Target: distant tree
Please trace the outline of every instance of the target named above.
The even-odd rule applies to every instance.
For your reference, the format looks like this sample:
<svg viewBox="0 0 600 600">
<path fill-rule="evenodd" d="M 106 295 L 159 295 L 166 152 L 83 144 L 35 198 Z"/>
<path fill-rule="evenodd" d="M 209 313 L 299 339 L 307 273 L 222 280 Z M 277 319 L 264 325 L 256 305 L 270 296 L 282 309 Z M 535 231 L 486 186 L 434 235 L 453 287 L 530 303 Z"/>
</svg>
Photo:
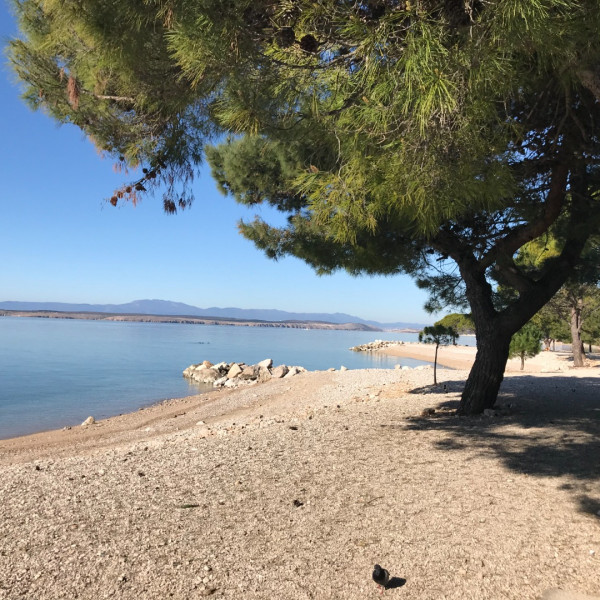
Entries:
<svg viewBox="0 0 600 600">
<path fill-rule="evenodd" d="M 571 339 L 574 367 L 583 367 L 585 355 L 582 336 L 586 335 L 584 327 L 586 321 L 598 309 L 600 290 L 597 285 L 600 281 L 600 241 L 597 236 L 592 236 L 584 248 L 579 264 L 570 273 L 562 287 L 555 295 L 532 319 L 535 324 L 540 326 L 546 338 L 554 338 Z M 561 232 L 561 223 L 559 220 L 548 232 L 546 236 L 530 242 L 520 249 L 515 262 L 525 269 L 538 267 L 559 252 Z M 569 331 L 565 332 L 566 325 Z"/>
<path fill-rule="evenodd" d="M 440 345 L 447 345 L 453 342 L 458 336 L 458 333 L 451 327 L 447 327 L 443 325 L 436 324 L 429 327 L 425 327 L 419 334 L 419 342 L 430 344 L 435 344 L 434 367 L 434 385 L 437 385 L 437 362 L 438 350 Z"/>
<path fill-rule="evenodd" d="M 459 313 L 452 313 L 435 322 L 434 325 L 440 325 L 451 328 L 456 331 L 460 335 L 471 334 L 475 333 L 475 326 L 473 320 L 469 314 Z M 454 339 L 452 344 L 456 344 L 456 339 Z"/>
<path fill-rule="evenodd" d="M 588 345 L 588 352 L 593 352 L 592 345 L 600 345 L 600 297 L 597 296 L 593 307 L 589 307 L 589 313 L 584 324 L 582 332 L 582 341 Z"/>
<path fill-rule="evenodd" d="M 570 339 L 569 324 L 557 313 L 554 301 L 556 297 L 554 298 L 532 317 L 531 321 L 541 332 L 545 350 L 554 350 L 556 340 L 566 340 Z"/>
<path fill-rule="evenodd" d="M 509 351 L 509 357 L 520 357 L 521 361 L 521 371 L 524 367 L 525 359 L 533 357 L 540 353 L 541 347 L 542 332 L 532 323 L 528 323 L 512 336 Z"/>
</svg>

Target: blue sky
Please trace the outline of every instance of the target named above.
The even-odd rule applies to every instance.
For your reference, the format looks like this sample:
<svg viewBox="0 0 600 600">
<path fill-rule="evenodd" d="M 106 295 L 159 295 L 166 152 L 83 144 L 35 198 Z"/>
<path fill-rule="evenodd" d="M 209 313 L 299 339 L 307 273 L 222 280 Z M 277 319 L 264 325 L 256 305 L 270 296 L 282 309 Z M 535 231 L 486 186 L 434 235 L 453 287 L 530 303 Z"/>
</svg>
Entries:
<svg viewBox="0 0 600 600">
<path fill-rule="evenodd" d="M 0 112 L 2 119 L 0 150 L 0 300 L 102 303 L 121 303 L 147 298 L 177 301 L 201 307 L 276 308 L 280 310 L 310 312 L 343 312 L 382 322 L 406 321 L 431 324 L 438 316 L 428 315 L 422 308 L 427 296 L 407 276 L 353 278 L 342 272 L 319 278 L 308 266 L 293 257 L 273 262 L 237 233 L 237 221 L 268 213 L 243 207 L 218 192 L 207 168 L 196 181 L 194 206 L 173 216 L 163 213 L 160 196 L 145 199 L 140 205 L 114 208 L 105 201 L 124 178 L 113 170 L 113 160 L 103 158 L 75 126 L 58 126 L 41 112 L 33 112 L 19 99 L 19 89 L 3 55 L 0 77 Z M 7 0 L 0 0 L 0 34 L 3 44 L 17 30 Z"/>
</svg>

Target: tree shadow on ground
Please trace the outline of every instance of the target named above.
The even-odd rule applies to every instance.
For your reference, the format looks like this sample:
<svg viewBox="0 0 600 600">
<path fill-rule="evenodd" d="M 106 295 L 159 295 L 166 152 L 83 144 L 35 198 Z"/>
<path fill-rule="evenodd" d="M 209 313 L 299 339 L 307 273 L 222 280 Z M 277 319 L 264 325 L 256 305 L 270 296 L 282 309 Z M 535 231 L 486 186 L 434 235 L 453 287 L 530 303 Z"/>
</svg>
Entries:
<svg viewBox="0 0 600 600">
<path fill-rule="evenodd" d="M 583 377 L 555 376 L 542 379 L 538 376 L 520 375 L 504 379 L 495 407 L 497 414 L 493 416 L 462 417 L 455 415 L 464 381 L 446 381 L 446 399 L 433 406 L 435 413 L 409 418 L 408 428 L 414 430 L 437 430 L 454 434 L 437 444 L 441 450 L 458 451 L 466 447 L 475 448 L 488 455 L 491 451 L 510 469 L 516 472 L 543 477 L 566 477 L 570 482 L 563 483 L 563 489 L 572 490 L 582 512 L 600 516 L 600 377 Z M 444 394 L 442 385 L 413 389 L 412 393 Z"/>
</svg>

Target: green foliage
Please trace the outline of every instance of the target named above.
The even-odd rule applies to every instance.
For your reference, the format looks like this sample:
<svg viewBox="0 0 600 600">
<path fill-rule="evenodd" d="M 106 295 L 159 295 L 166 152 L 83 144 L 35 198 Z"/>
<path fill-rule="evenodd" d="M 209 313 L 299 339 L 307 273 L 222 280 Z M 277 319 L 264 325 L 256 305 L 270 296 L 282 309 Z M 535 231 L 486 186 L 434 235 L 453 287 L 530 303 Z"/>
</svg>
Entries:
<svg viewBox="0 0 600 600">
<path fill-rule="evenodd" d="M 433 324 L 435 325 L 440 325 L 452 329 L 457 332 L 458 335 L 473 334 L 475 331 L 475 325 L 472 318 L 469 314 L 459 313 L 453 313 L 447 315 Z M 456 343 L 454 339 L 452 343 Z"/>
<path fill-rule="evenodd" d="M 419 342 L 440 345 L 446 345 L 454 342 L 454 341 L 458 336 L 458 332 L 453 327 L 445 326 L 440 324 L 436 324 L 433 326 L 425 327 L 419 334 Z"/>
<path fill-rule="evenodd" d="M 528 323 L 512 336 L 509 351 L 509 357 L 515 357 L 517 356 L 521 358 L 521 369 L 524 368 L 525 359 L 533 357 L 540 353 L 541 347 L 542 332 L 532 323 Z"/>
<path fill-rule="evenodd" d="M 554 298 L 532 317 L 531 321 L 540 331 L 544 340 L 560 340 L 569 340 L 571 336 L 569 326 L 569 320 L 560 307 L 557 301 L 558 293 Z"/>
</svg>

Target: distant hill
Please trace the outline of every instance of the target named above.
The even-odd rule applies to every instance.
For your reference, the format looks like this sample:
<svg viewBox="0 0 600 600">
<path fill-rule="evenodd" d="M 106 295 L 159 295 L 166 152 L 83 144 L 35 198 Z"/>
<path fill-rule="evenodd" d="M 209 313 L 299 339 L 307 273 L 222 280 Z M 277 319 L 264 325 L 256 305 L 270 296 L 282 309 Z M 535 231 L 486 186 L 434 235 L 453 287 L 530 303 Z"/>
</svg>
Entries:
<svg viewBox="0 0 600 600">
<path fill-rule="evenodd" d="M 103 313 L 178 316 L 211 317 L 224 319 L 257 320 L 272 322 L 297 320 L 298 321 L 319 321 L 338 324 L 351 323 L 360 323 L 383 329 L 422 329 L 425 325 L 414 323 L 403 322 L 389 323 L 382 323 L 343 313 L 296 313 L 273 309 L 244 309 L 232 307 L 222 308 L 215 307 L 201 308 L 182 303 L 162 300 L 138 300 L 123 304 L 85 304 L 50 302 L 31 302 L 9 301 L 0 302 L 0 310 L 33 311 L 86 312 Z"/>
</svg>

